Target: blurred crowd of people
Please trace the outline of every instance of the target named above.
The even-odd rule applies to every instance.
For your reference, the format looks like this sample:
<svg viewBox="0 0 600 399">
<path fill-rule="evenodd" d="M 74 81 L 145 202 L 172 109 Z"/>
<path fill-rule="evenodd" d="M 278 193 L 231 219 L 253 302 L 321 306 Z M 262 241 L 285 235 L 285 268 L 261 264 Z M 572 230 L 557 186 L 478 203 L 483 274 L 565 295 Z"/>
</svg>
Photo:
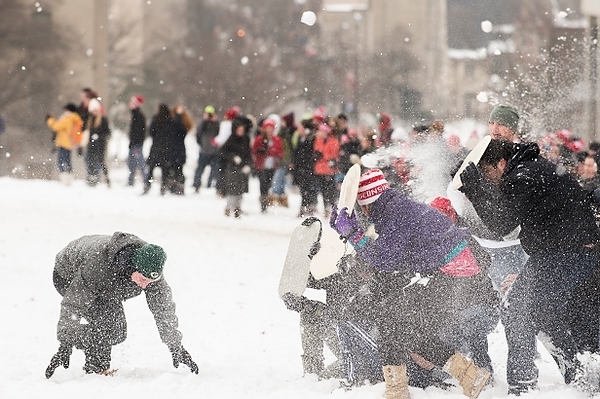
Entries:
<svg viewBox="0 0 600 399">
<path fill-rule="evenodd" d="M 221 118 L 214 106 L 207 104 L 197 125 L 190 111 L 180 104 L 173 106 L 161 103 L 148 123 L 142 107 L 146 99 L 141 95 L 134 95 L 129 102 L 130 113 L 128 166 L 129 172 L 127 184 L 133 186 L 138 175 L 143 184 L 143 194 L 148 193 L 154 181 L 160 180 L 160 195 L 185 193 L 186 184 L 183 168 L 186 161 L 185 137 L 194 133 L 200 150 L 191 188 L 198 193 L 203 185 L 208 188 L 215 187 L 219 195 L 227 199 L 225 214 L 240 217 L 242 196 L 248 192 L 248 178 L 257 178 L 260 184 L 260 210 L 265 213 L 271 205 L 289 206 L 287 193 L 291 185 L 296 186 L 302 198 L 298 217 L 315 215 L 320 208 L 327 218 L 337 198 L 339 187 L 347 170 L 355 163 L 367 162 L 367 166 L 377 166 L 383 170 L 387 178 L 420 201 L 426 201 L 444 194 L 450 175 L 479 137 L 475 131 L 469 141 L 447 134 L 441 121 L 414 124 L 408 137 L 395 134 L 391 116 L 385 113 L 378 114 L 376 128 L 352 127 L 346 114 L 328 115 L 323 106 L 298 118 L 294 113 L 273 114 L 258 120 L 253 115 L 245 115 L 237 105 L 226 109 Z M 64 113 L 56 119 L 48 112 L 46 121 L 53 133 L 60 180 L 69 185 L 72 178 L 72 151 L 84 157 L 87 184 L 94 187 L 103 180 L 110 187 L 109 173 L 105 158 L 111 127 L 99 96 L 93 89 L 83 88 L 80 104 L 68 103 L 63 107 Z M 537 140 L 543 156 L 573 175 L 590 191 L 600 186 L 597 171 L 600 142 L 586 143 L 567 129 L 542 136 Z M 501 123 L 489 130 L 492 137 L 502 137 L 516 142 L 521 140 L 516 125 L 510 133 L 504 132 Z M 149 137 L 153 141 L 148 155 L 144 154 L 144 144 Z M 207 180 L 202 183 L 206 168 L 210 169 Z M 320 197 L 323 206 L 317 206 Z"/>
</svg>

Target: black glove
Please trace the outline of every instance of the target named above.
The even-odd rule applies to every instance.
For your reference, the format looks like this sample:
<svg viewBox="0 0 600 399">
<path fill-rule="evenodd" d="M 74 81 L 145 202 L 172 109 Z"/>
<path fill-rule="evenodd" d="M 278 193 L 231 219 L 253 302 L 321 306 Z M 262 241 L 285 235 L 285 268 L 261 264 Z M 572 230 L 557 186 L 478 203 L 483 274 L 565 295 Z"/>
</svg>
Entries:
<svg viewBox="0 0 600 399">
<path fill-rule="evenodd" d="M 181 345 L 179 348 L 171 349 L 173 364 L 174 368 L 178 368 L 180 364 L 184 364 L 189 367 L 192 373 L 198 374 L 198 367 L 191 357 L 191 355 Z"/>
<path fill-rule="evenodd" d="M 83 149 L 81 146 L 77 148 L 77 155 L 79 156 L 83 156 Z"/>
<path fill-rule="evenodd" d="M 301 312 L 304 308 L 308 300 L 305 296 L 298 296 L 291 293 L 286 293 L 282 295 L 282 299 L 288 310 L 291 310 L 297 312 Z"/>
<path fill-rule="evenodd" d="M 477 191 L 480 187 L 484 180 L 484 178 L 479 168 L 472 162 L 470 162 L 460 175 L 462 186 L 458 189 L 468 197 L 471 195 L 475 195 Z"/>
<path fill-rule="evenodd" d="M 306 303 L 304 307 L 300 312 L 300 316 L 302 320 L 313 324 L 320 323 L 324 323 L 324 314 L 326 305 L 322 302 L 319 301 L 306 299 Z"/>
<path fill-rule="evenodd" d="M 49 379 L 53 375 L 55 371 L 59 366 L 63 366 L 66 370 L 69 366 L 70 358 L 72 351 L 72 346 L 61 343 L 57 353 L 53 356 L 51 360 L 49 365 L 46 370 L 45 373 L 46 378 Z"/>
</svg>

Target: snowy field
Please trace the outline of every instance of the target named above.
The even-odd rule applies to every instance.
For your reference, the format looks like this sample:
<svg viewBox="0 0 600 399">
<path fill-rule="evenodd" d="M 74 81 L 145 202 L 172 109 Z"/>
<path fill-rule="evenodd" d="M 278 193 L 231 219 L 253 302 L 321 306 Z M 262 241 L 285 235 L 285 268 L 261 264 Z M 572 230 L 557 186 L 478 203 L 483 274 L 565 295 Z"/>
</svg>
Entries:
<svg viewBox="0 0 600 399">
<path fill-rule="evenodd" d="M 0 321 L 0 399 L 137 398 L 151 399 L 184 398 L 260 399 L 382 398 L 384 384 L 343 391 L 336 380 L 318 381 L 316 376 L 302 376 L 298 314 L 288 311 L 277 295 L 277 286 L 291 231 L 300 223 L 296 216 L 300 200 L 298 194 L 290 193 L 290 208 L 272 208 L 266 216 L 259 213 L 257 180 L 251 182 L 251 192 L 244 197 L 243 210 L 247 213 L 239 220 L 223 216 L 224 200 L 218 198 L 213 189 L 204 189 L 198 194 L 188 193 L 184 196 L 159 196 L 157 183 L 148 196 L 141 196 L 141 183 L 132 188 L 125 187 L 126 170 L 111 169 L 112 189 L 102 185 L 92 189 L 78 179 L 68 188 L 55 181 L 18 180 L 6 177 L 0 178 Z M 49 381 L 44 376 L 44 370 L 58 347 L 55 332 L 61 298 L 52 285 L 52 271 L 55 254 L 73 239 L 86 234 L 111 234 L 118 230 L 137 234 L 144 240 L 163 246 L 168 254 L 165 275 L 173 290 L 185 346 L 199 365 L 199 375 L 190 374 L 188 367 L 173 368 L 169 351 L 161 342 L 143 295 L 126 302 L 125 310 L 128 321 L 128 340 L 113 349 L 112 367 L 119 370 L 114 376 L 85 375 L 82 369 L 84 360 L 82 352 L 75 350 L 68 371 L 60 367 Z M 564 385 L 557 370 L 547 353 L 540 349 L 540 391 L 523 395 L 525 399 L 544 398 L 574 399 L 587 397 Z M 506 398 L 505 363 L 506 349 L 502 331 L 500 327 L 489 336 L 497 384 L 481 393 L 481 399 Z M 412 399 L 436 399 L 465 398 L 458 387 L 446 392 L 436 388 L 425 390 L 411 388 Z"/>
</svg>

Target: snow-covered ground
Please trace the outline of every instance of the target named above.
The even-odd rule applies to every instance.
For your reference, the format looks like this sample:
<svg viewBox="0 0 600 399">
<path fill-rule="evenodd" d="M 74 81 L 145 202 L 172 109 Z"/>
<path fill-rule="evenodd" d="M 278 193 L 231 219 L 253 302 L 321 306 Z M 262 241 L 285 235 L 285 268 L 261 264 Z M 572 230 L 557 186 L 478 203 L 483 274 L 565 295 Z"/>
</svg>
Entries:
<svg viewBox="0 0 600 399">
<path fill-rule="evenodd" d="M 112 186 L 87 187 L 80 179 L 67 188 L 56 181 L 19 180 L 0 177 L 0 399 L 127 398 L 161 399 L 172 398 L 255 398 L 259 399 L 362 398 L 382 398 L 384 384 L 343 391 L 336 380 L 319 381 L 313 376 L 302 377 L 298 314 L 287 310 L 277 295 L 277 286 L 291 231 L 301 222 L 295 217 L 300 201 L 298 193 L 290 192 L 290 208 L 272 208 L 266 216 L 259 212 L 257 180 L 252 180 L 250 193 L 245 195 L 243 209 L 246 213 L 238 220 L 223 216 L 224 200 L 218 198 L 213 189 L 202 189 L 201 193 L 161 197 L 156 184 L 149 195 L 141 196 L 141 185 L 131 188 L 125 187 L 126 169 L 111 169 Z M 59 368 L 49 381 L 44 376 L 44 370 L 58 346 L 55 333 L 61 298 L 52 285 L 52 271 L 55 254 L 73 239 L 86 234 L 110 234 L 119 230 L 133 233 L 148 241 L 163 246 L 168 254 L 165 275 L 173 289 L 184 344 L 199 366 L 199 375 L 190 374 L 188 367 L 173 368 L 169 351 L 161 342 L 143 295 L 125 303 L 129 339 L 113 349 L 112 367 L 119 370 L 113 377 L 83 374 L 83 353 L 74 350 L 69 370 Z M 583 398 L 587 396 L 564 386 L 557 370 L 547 353 L 541 349 L 539 392 L 525 394 L 522 398 Z M 481 399 L 506 397 L 505 364 L 506 349 L 502 331 L 500 327 L 489 336 L 497 384 L 481 393 Z M 425 391 L 411 388 L 412 399 L 437 399 L 464 398 L 459 387 L 448 391 L 432 388 Z"/>
</svg>

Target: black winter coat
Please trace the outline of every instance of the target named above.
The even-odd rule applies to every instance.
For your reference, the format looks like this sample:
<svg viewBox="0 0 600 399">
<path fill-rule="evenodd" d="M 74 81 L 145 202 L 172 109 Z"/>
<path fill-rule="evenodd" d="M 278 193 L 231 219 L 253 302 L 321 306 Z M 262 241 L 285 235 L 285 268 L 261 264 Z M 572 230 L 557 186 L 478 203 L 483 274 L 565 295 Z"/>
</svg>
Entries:
<svg viewBox="0 0 600 399">
<path fill-rule="evenodd" d="M 148 159 L 147 164 L 152 167 L 170 166 L 172 157 L 171 152 L 172 139 L 175 133 L 175 124 L 173 120 L 160 120 L 155 116 L 151 122 L 149 132 L 149 134 L 153 141 Z"/>
<path fill-rule="evenodd" d="M 218 153 L 219 151 L 218 147 L 212 145 L 211 140 L 215 138 L 218 134 L 220 125 L 219 121 L 204 120 L 201 124 L 197 129 L 196 135 L 196 139 L 201 148 L 201 152 L 206 155 L 213 155 Z"/>
<path fill-rule="evenodd" d="M 232 134 L 221 148 L 221 167 L 224 174 L 222 190 L 224 195 L 241 195 L 248 192 L 248 185 L 249 175 L 241 171 L 246 165 L 249 169 L 252 164 L 252 156 L 250 148 L 250 139 L 247 133 L 240 137 L 235 134 L 235 130 L 239 124 L 244 122 L 236 119 L 233 123 L 232 128 Z M 234 161 L 234 157 L 238 157 L 242 160 L 239 164 Z"/>
<path fill-rule="evenodd" d="M 297 145 L 292 154 L 292 159 L 291 161 L 294 166 L 293 172 L 294 183 L 298 185 L 310 184 L 314 179 L 314 166 L 316 161 L 314 147 L 314 141 L 315 139 L 313 134 L 308 134 L 304 140 L 299 139 Z"/>
<path fill-rule="evenodd" d="M 143 145 L 146 135 L 146 119 L 144 115 L 139 108 L 131 109 L 131 122 L 130 126 L 129 137 L 130 141 L 129 146 L 130 149 L 136 146 Z"/>
<path fill-rule="evenodd" d="M 544 249 L 583 249 L 584 245 L 597 243 L 600 239 L 600 234 L 594 219 L 589 198 L 574 178 L 569 173 L 558 173 L 555 165 L 541 156 L 538 145 L 534 143 L 515 144 L 513 156 L 508 160 L 499 188 L 500 192 L 494 188 L 480 191 L 484 195 L 469 197 L 480 217 L 489 228 L 504 236 L 508 234 L 520 225 L 521 227 L 520 237 L 523 248 L 529 255 Z"/>
<path fill-rule="evenodd" d="M 174 126 L 175 126 L 169 147 L 170 151 L 172 165 L 177 166 L 183 166 L 186 161 L 186 154 L 185 139 L 188 132 L 186 128 L 181 121 L 181 115 L 176 114 L 174 120 Z"/>
<path fill-rule="evenodd" d="M 97 127 L 95 125 L 93 116 L 92 115 L 89 121 L 92 126 L 89 129 L 89 140 L 86 152 L 87 159 L 91 162 L 95 162 L 104 163 L 108 139 L 110 138 L 111 131 L 106 117 L 102 117 L 100 122 Z"/>
</svg>

